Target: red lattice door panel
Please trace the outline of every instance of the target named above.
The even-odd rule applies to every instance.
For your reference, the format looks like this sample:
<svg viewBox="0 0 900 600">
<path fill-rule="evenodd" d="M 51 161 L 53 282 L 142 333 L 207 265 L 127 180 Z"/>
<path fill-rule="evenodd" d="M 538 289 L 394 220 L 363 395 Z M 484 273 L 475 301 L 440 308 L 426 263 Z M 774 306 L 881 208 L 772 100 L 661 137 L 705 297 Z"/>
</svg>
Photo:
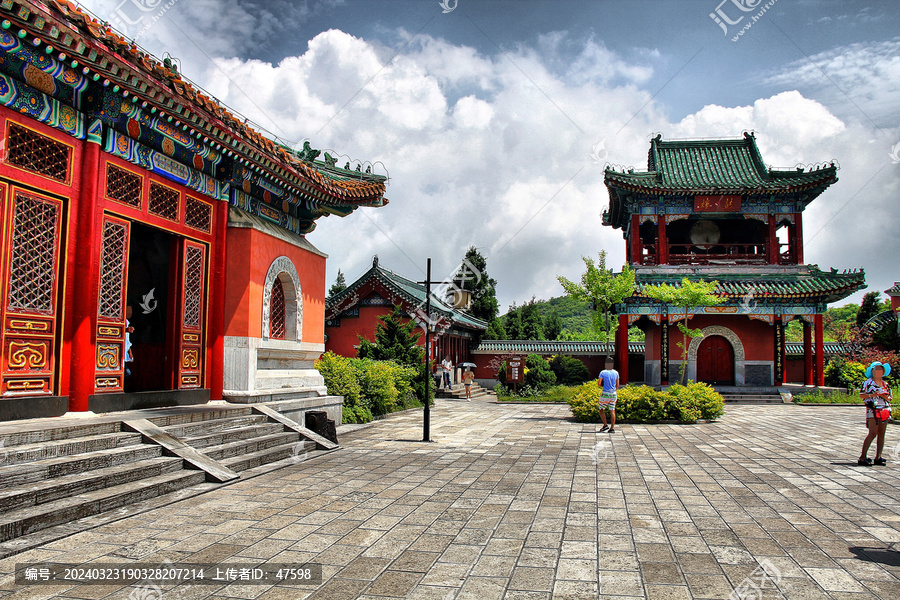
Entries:
<svg viewBox="0 0 900 600">
<path fill-rule="evenodd" d="M 179 335 L 178 354 L 178 375 L 176 383 L 178 389 L 203 388 L 203 364 L 204 346 L 203 341 L 206 301 L 206 269 L 207 249 L 205 245 L 183 239 L 183 244 L 180 294 L 181 306 L 179 326 L 177 330 Z"/>
<path fill-rule="evenodd" d="M 130 234 L 130 222 L 107 215 L 103 216 L 101 236 L 100 280 L 98 294 L 98 310 L 96 331 L 95 392 L 119 392 L 123 391 L 127 343 L 125 303 Z"/>
<path fill-rule="evenodd" d="M 64 214 L 62 201 L 16 190 L 9 204 L 4 231 L 2 296 L 3 312 L 2 355 L 0 362 L 0 389 L 5 396 L 42 394 L 49 395 L 55 392 L 58 297 L 61 235 Z"/>
</svg>

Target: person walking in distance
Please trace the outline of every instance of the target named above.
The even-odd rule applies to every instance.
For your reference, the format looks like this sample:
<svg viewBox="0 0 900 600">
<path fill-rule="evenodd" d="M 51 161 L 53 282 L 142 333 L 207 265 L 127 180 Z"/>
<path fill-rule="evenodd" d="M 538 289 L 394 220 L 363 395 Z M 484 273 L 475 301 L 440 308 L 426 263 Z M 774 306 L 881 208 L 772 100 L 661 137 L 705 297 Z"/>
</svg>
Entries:
<svg viewBox="0 0 900 600">
<path fill-rule="evenodd" d="M 597 383 L 602 390 L 599 402 L 600 413 L 603 425 L 599 432 L 604 432 L 615 433 L 615 407 L 617 399 L 617 392 L 620 382 L 619 373 L 613 368 L 614 362 L 611 357 L 607 357 L 605 363 L 605 369 L 601 371 Z M 610 412 L 611 424 L 607 425 L 606 409 Z"/>
<path fill-rule="evenodd" d="M 873 361 L 866 370 L 867 378 L 862 387 L 860 395 L 866 406 L 866 423 L 868 430 L 868 434 L 863 443 L 862 452 L 858 460 L 858 466 L 886 465 L 886 461 L 882 456 L 887 423 L 891 418 L 892 411 L 891 406 L 892 394 L 890 386 L 883 378 L 889 376 L 891 369 L 890 364 Z M 874 462 L 867 457 L 868 451 L 871 444 L 877 437 L 876 454 Z"/>
<path fill-rule="evenodd" d="M 451 387 L 451 373 L 453 365 L 448 354 L 444 359 L 441 364 L 443 374 L 445 389 L 449 390 Z"/>
<path fill-rule="evenodd" d="M 465 386 L 466 397 L 467 401 L 471 401 L 471 390 L 472 384 L 474 380 L 474 374 L 470 367 L 466 367 L 465 373 L 463 377 L 463 381 Z"/>
</svg>

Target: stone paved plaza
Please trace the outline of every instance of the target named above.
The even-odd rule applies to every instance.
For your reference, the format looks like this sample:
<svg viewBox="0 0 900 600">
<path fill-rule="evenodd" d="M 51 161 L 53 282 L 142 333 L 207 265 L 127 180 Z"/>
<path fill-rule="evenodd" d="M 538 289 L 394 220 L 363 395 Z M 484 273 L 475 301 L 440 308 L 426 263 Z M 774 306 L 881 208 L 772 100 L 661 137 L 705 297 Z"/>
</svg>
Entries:
<svg viewBox="0 0 900 600">
<path fill-rule="evenodd" d="M 900 599 L 900 552 L 890 547 L 900 540 L 900 459 L 886 468 L 860 468 L 855 463 L 864 430 L 858 408 L 730 405 L 720 422 L 695 425 L 619 425 L 616 435 L 598 434 L 595 426 L 574 423 L 565 405 L 501 405 L 491 402 L 441 401 L 432 412 L 432 444 L 421 443 L 421 410 L 396 415 L 343 437 L 341 450 L 72 536 L 0 562 L 0 571 L 8 575 L 16 563 L 52 560 L 69 563 L 99 562 L 322 563 L 325 583 L 318 586 L 221 585 L 163 586 L 162 599 L 232 598 L 338 600 L 357 598 L 407 598 L 440 600 L 649 598 L 654 599 L 711 599 L 732 598 Z M 5 574 L 0 585 L 1 598 L 93 598 L 157 600 L 157 589 L 117 586 L 18 586 Z M 886 455 L 890 460 L 900 439 L 900 427 L 889 427 Z"/>
</svg>

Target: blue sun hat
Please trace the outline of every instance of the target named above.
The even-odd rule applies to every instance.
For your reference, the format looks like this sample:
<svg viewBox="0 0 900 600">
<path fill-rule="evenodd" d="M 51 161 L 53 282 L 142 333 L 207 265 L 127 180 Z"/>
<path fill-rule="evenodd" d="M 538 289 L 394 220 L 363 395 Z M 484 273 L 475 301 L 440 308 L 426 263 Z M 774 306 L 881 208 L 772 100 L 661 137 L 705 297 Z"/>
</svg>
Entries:
<svg viewBox="0 0 900 600">
<path fill-rule="evenodd" d="M 884 363 L 877 361 L 873 361 L 866 369 L 865 373 L 867 378 L 871 378 L 874 368 L 879 367 L 883 367 L 884 371 L 883 377 L 888 377 L 892 369 L 888 363 Z"/>
</svg>

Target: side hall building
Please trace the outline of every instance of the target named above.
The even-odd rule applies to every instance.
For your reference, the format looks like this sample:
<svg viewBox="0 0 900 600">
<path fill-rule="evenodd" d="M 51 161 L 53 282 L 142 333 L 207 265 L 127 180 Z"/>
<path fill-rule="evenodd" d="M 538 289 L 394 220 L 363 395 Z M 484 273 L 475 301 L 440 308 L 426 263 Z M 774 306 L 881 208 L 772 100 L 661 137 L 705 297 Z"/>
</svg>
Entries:
<svg viewBox="0 0 900 600">
<path fill-rule="evenodd" d="M 157 60 L 68 0 L 0 1 L 0 132 L 4 157 L 0 164 L 0 420 L 55 416 L 71 411 L 106 411 L 208 402 L 220 399 L 245 402 L 325 395 L 325 389 L 311 362 L 324 351 L 325 256 L 306 239 L 321 216 L 347 216 L 361 206 L 383 207 L 386 178 L 358 165 L 338 167 L 334 158 L 306 145 L 299 151 L 267 138 L 182 76 L 172 59 Z"/>
<path fill-rule="evenodd" d="M 803 384 L 824 386 L 823 314 L 829 303 L 836 302 L 865 287 L 865 273 L 861 270 L 840 271 L 804 264 L 803 215 L 809 204 L 837 180 L 837 164 L 782 170 L 770 168 L 763 161 L 752 132 L 738 139 L 667 141 L 658 136 L 651 140 L 646 171 L 605 169 L 610 206 L 603 214 L 604 224 L 621 230 L 627 246 L 627 263 L 636 270 L 636 293 L 617 307 L 619 322 L 616 356 L 620 373 L 629 373 L 627 329 L 634 324 L 645 331 L 644 382 L 660 386 L 679 380 L 682 333 L 674 327 L 679 308 L 662 304 L 642 293 L 646 286 L 660 284 L 681 285 L 682 279 L 717 281 L 722 304 L 691 309 L 690 328 L 703 330 L 703 337 L 688 340 L 687 378 L 724 386 L 776 386 L 787 382 L 785 326 L 796 318 L 803 324 Z"/>
</svg>

